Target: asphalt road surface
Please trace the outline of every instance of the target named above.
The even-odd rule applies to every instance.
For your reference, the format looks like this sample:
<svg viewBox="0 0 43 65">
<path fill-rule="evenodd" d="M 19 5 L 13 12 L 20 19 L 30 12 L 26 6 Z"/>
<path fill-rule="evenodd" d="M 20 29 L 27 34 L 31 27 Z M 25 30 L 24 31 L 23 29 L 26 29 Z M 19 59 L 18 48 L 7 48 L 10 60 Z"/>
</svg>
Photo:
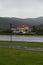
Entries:
<svg viewBox="0 0 43 65">
<path fill-rule="evenodd" d="M 16 41 L 29 42 L 43 42 L 43 36 L 22 36 L 16 35 L 12 36 L 8 35 L 10 36 L 6 35 L 0 35 L 0 41 L 11 41 L 11 37 L 12 39 L 12 41 Z"/>
</svg>

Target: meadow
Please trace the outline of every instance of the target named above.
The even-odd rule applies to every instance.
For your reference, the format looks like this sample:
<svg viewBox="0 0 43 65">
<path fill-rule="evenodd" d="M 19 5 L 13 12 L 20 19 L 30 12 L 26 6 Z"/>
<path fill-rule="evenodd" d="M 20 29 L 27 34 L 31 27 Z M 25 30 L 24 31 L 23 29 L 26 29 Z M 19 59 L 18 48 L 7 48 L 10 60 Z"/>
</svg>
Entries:
<svg viewBox="0 0 43 65">
<path fill-rule="evenodd" d="M 25 50 L 13 49 L 1 48 L 0 49 L 0 65 L 43 65 L 43 51 L 31 51 Z"/>
</svg>

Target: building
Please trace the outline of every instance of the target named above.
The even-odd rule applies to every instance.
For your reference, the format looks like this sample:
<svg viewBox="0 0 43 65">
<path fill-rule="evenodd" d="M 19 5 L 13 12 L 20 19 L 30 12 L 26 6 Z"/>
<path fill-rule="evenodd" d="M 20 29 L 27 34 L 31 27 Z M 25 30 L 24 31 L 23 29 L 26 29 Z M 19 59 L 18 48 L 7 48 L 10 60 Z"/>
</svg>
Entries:
<svg viewBox="0 0 43 65">
<path fill-rule="evenodd" d="M 29 27 L 25 25 L 20 25 L 18 26 L 17 26 L 16 30 L 20 32 L 18 33 L 26 34 L 24 33 L 28 33 L 29 29 Z"/>
<path fill-rule="evenodd" d="M 19 33 L 24 34 L 25 34 L 29 32 L 30 30 L 29 26 L 25 25 L 20 25 L 15 28 L 11 28 L 12 31 L 13 29 L 13 33 L 21 34 Z"/>
</svg>

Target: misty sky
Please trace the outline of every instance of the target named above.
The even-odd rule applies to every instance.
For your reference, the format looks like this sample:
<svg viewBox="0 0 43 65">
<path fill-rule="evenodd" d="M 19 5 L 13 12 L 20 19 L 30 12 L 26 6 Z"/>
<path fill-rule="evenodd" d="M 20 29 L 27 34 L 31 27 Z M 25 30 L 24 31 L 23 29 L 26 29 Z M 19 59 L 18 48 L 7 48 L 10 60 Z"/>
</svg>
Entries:
<svg viewBox="0 0 43 65">
<path fill-rule="evenodd" d="M 43 16 L 43 0 L 0 0 L 0 17 L 12 17 L 25 18 L 33 18 Z"/>
</svg>

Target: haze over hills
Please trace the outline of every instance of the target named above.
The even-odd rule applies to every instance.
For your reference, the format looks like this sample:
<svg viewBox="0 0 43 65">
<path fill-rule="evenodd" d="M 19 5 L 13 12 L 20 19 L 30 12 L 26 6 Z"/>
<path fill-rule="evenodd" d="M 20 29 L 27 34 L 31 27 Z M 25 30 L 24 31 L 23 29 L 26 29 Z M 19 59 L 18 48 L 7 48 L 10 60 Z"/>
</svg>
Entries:
<svg viewBox="0 0 43 65">
<path fill-rule="evenodd" d="M 0 28 L 6 28 L 4 29 L 8 28 L 9 30 L 10 26 L 10 22 L 12 25 L 12 26 L 16 27 L 16 26 L 25 24 L 26 25 L 31 26 L 29 27 L 34 26 L 38 26 L 42 24 L 43 24 L 43 17 L 33 18 L 28 18 L 24 19 L 12 17 L 0 17 Z"/>
</svg>

